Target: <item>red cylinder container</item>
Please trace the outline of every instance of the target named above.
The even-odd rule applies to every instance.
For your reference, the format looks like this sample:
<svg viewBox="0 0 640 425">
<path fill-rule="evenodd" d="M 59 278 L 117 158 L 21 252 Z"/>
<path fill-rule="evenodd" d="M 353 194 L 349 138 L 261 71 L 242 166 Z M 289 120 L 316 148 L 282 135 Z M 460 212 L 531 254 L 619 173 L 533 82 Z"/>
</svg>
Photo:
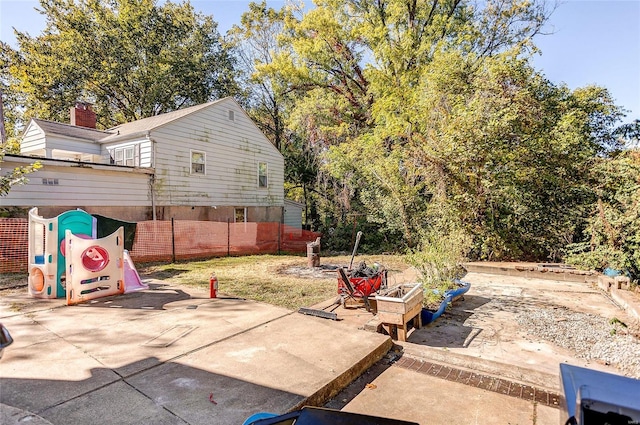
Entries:
<svg viewBox="0 0 640 425">
<path fill-rule="evenodd" d="M 210 298 L 217 298 L 218 285 L 218 281 L 216 276 L 213 272 L 211 275 L 209 284 L 210 288 Z"/>
</svg>

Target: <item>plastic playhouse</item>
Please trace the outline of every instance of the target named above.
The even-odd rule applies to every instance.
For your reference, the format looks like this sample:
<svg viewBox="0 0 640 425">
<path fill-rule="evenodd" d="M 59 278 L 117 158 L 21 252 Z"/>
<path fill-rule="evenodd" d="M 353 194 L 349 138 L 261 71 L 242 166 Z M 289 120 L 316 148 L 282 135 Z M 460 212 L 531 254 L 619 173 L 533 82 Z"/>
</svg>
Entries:
<svg viewBox="0 0 640 425">
<path fill-rule="evenodd" d="M 97 219 L 83 210 L 67 211 L 54 218 L 46 219 L 38 215 L 37 207 L 29 211 L 28 231 L 29 235 L 28 252 L 29 259 L 28 270 L 28 289 L 31 296 L 39 298 L 66 298 L 67 306 L 101 297 L 120 294 L 148 288 L 141 280 L 124 246 L 124 228 L 120 227 L 113 234 L 97 239 Z"/>
</svg>

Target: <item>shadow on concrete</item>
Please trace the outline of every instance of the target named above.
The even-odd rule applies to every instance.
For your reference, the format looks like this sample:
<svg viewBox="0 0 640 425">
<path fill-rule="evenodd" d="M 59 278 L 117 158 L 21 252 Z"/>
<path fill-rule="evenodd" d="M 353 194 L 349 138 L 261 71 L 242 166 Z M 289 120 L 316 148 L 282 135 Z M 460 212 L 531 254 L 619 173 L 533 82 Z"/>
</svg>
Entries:
<svg viewBox="0 0 640 425">
<path fill-rule="evenodd" d="M 175 277 L 187 272 L 190 271 L 188 268 L 173 267 L 160 270 L 148 271 L 146 266 L 142 264 L 139 268 L 140 275 L 143 279 L 147 279 L 168 280 Z"/>
<path fill-rule="evenodd" d="M 370 385 L 375 379 L 392 366 L 395 361 L 402 356 L 401 347 L 397 347 L 391 351 L 382 359 L 377 362 L 349 384 L 337 394 L 323 405 L 323 407 L 332 409 L 341 410 Z"/>
<path fill-rule="evenodd" d="M 78 306 L 86 308 L 117 308 L 134 309 L 157 310 L 165 310 L 165 305 L 178 301 L 188 300 L 192 298 L 189 294 L 180 289 L 159 284 L 151 283 L 148 290 L 119 295 L 100 298 L 78 304 Z"/>
<path fill-rule="evenodd" d="M 466 321 L 475 314 L 478 309 L 484 305 L 490 303 L 491 299 L 481 296 L 464 294 L 463 298 L 453 303 L 440 317 L 430 324 L 418 329 L 414 330 L 409 337 L 409 341 L 413 343 L 433 347 L 464 348 L 469 346 L 474 339 L 482 333 L 482 328 L 465 325 Z"/>
<path fill-rule="evenodd" d="M 153 363 L 157 365 L 128 377 L 122 377 L 109 368 L 90 369 L 90 377 L 80 381 L 3 378 L 0 403 L 34 413 L 56 425 L 65 425 L 98 423 L 102 425 L 117 424 L 172 424 L 242 424 L 245 419 L 253 414 L 266 411 L 281 414 L 293 409 L 304 400 L 303 396 L 173 362 L 161 363 L 156 358 L 148 358 L 135 363 Z M 131 363 L 128 368 L 137 369 L 142 365 Z"/>
</svg>

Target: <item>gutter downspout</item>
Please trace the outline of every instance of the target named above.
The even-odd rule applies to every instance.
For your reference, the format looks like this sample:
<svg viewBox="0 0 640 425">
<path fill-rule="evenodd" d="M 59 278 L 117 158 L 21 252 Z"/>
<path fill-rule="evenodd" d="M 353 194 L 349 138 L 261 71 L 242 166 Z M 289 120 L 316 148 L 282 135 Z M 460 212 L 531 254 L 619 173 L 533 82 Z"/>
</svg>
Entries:
<svg viewBox="0 0 640 425">
<path fill-rule="evenodd" d="M 156 217 L 155 196 L 155 192 L 154 188 L 155 180 L 155 173 L 151 175 L 150 180 L 151 201 L 152 205 L 152 220 L 156 222 Z"/>
<path fill-rule="evenodd" d="M 151 166 L 154 168 L 154 172 L 150 178 L 151 204 L 152 202 L 152 220 L 156 222 L 157 216 L 156 212 L 155 191 L 155 184 L 156 178 L 155 174 L 156 158 L 156 142 L 150 136 L 150 132 L 147 132 L 146 137 L 151 143 L 152 149 L 152 162 Z"/>
</svg>

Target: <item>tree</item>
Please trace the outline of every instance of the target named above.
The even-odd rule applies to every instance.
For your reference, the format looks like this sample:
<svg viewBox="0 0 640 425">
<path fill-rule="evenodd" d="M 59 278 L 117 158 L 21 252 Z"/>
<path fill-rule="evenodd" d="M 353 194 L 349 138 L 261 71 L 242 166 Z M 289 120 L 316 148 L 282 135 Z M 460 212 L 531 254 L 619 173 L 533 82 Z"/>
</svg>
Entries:
<svg viewBox="0 0 640 425">
<path fill-rule="evenodd" d="M 587 268 L 602 271 L 605 267 L 628 273 L 634 281 L 640 278 L 640 152 L 636 150 L 627 150 L 615 154 L 611 157 L 597 159 L 592 170 L 594 179 L 597 198 L 589 207 L 588 225 L 583 238 L 568 246 L 567 262 Z"/>
<path fill-rule="evenodd" d="M 618 137 L 623 143 L 627 144 L 629 148 L 633 147 L 637 148 L 640 147 L 640 119 L 636 119 L 630 123 L 624 124 L 618 127 L 614 132 L 614 136 Z"/>
<path fill-rule="evenodd" d="M 9 74 L 10 56 L 11 48 L 5 43 L 0 41 L 0 128 L 0 142 L 3 146 L 4 152 L 9 153 L 19 153 L 19 147 L 18 132 L 21 123 L 19 119 L 20 111 L 20 95 L 13 89 L 18 82 Z"/>
<path fill-rule="evenodd" d="M 327 156 L 319 163 L 334 181 L 326 193 L 334 197 L 323 214 L 344 220 L 347 213 L 363 214 L 387 233 L 404 235 L 396 245 L 418 246 L 422 240 L 447 240 L 449 234 L 470 241 L 473 258 L 498 259 L 526 258 L 535 259 L 558 258 L 564 245 L 580 238 L 586 226 L 586 211 L 594 199 L 589 170 L 596 159 L 620 148 L 612 129 L 621 114 L 605 88 L 592 86 L 570 91 L 566 86 L 553 84 L 529 65 L 529 56 L 536 51 L 530 39 L 540 31 L 549 13 L 546 2 L 490 1 L 478 5 L 460 0 L 421 2 L 398 0 L 323 0 L 301 19 L 287 19 L 286 34 L 281 39 L 287 48 L 265 69 L 287 77 L 289 91 L 299 97 L 289 113 L 289 127 L 325 149 Z"/>
<path fill-rule="evenodd" d="M 286 76 L 290 91 L 297 94 L 298 100 L 290 113 L 289 127 L 330 151 L 330 155 L 323 168 L 336 180 L 332 209 L 324 214 L 344 219 L 346 212 L 365 213 L 368 220 L 391 232 L 402 232 L 405 243 L 411 245 L 417 241 L 428 210 L 442 212 L 441 208 L 428 208 L 440 188 L 447 184 L 437 172 L 446 171 L 447 149 L 454 151 L 459 135 L 439 147 L 439 162 L 426 166 L 416 163 L 425 157 L 418 147 L 425 138 L 434 138 L 435 131 L 419 124 L 427 103 L 420 100 L 425 90 L 439 86 L 430 77 L 434 60 L 451 52 L 461 59 L 450 70 L 456 78 L 451 95 L 462 99 L 474 89 L 465 79 L 486 68 L 485 62 L 494 56 L 509 51 L 533 49 L 529 39 L 539 31 L 547 16 L 544 2 L 487 2 L 484 8 L 474 8 L 470 2 L 456 0 L 431 2 L 362 0 L 322 0 L 301 19 L 289 19 L 282 41 L 288 48 L 266 70 Z"/>
<path fill-rule="evenodd" d="M 275 57 L 283 51 L 277 39 L 284 31 L 285 20 L 294 14 L 294 8 L 287 6 L 278 11 L 272 8 L 267 8 L 265 0 L 260 3 L 249 3 L 249 10 L 242 15 L 240 25 L 234 25 L 227 34 L 227 42 L 232 46 L 238 58 L 238 63 L 244 77 L 244 89 L 250 114 L 277 149 L 281 150 L 286 138 L 285 123 L 286 119 L 287 105 L 290 100 L 286 93 L 287 83 L 278 75 L 261 72 L 261 68 L 272 64 Z"/>
<path fill-rule="evenodd" d="M 18 81 L 14 89 L 25 96 L 26 117 L 35 116 L 46 119 L 66 121 L 69 107 L 75 100 L 85 100 L 94 104 L 101 127 L 107 127 L 208 101 L 214 98 L 235 94 L 237 90 L 233 60 L 228 50 L 222 46 L 216 23 L 211 18 L 196 14 L 189 3 L 176 4 L 168 1 L 158 5 L 156 0 L 41 0 L 41 13 L 47 17 L 47 26 L 42 35 L 34 38 L 25 33 L 16 32 L 19 50 L 10 52 L 12 63 L 8 72 Z"/>
<path fill-rule="evenodd" d="M 7 195 L 12 186 L 27 183 L 26 175 L 40 168 L 41 164 L 36 162 L 27 166 L 7 170 L 2 168 L 3 159 L 6 153 L 15 153 L 19 152 L 19 146 L 15 137 L 14 124 L 15 120 L 12 119 L 8 120 L 10 124 L 8 133 L 11 137 L 8 136 L 5 125 L 6 120 L 5 109 L 5 104 L 6 100 L 10 100 L 11 96 L 5 95 L 5 90 L 8 90 L 10 78 L 7 72 L 8 62 L 3 54 L 0 58 L 0 197 Z M 10 118 L 15 111 L 12 107 L 8 110 Z M 13 102 L 9 102 L 13 107 Z"/>
<path fill-rule="evenodd" d="M 26 175 L 41 168 L 41 164 L 37 161 L 27 166 L 17 167 L 13 169 L 7 170 L 2 167 L 3 159 L 6 152 L 5 143 L 0 144 L 0 197 L 5 196 L 8 194 L 12 186 L 23 184 L 27 183 Z"/>
</svg>

